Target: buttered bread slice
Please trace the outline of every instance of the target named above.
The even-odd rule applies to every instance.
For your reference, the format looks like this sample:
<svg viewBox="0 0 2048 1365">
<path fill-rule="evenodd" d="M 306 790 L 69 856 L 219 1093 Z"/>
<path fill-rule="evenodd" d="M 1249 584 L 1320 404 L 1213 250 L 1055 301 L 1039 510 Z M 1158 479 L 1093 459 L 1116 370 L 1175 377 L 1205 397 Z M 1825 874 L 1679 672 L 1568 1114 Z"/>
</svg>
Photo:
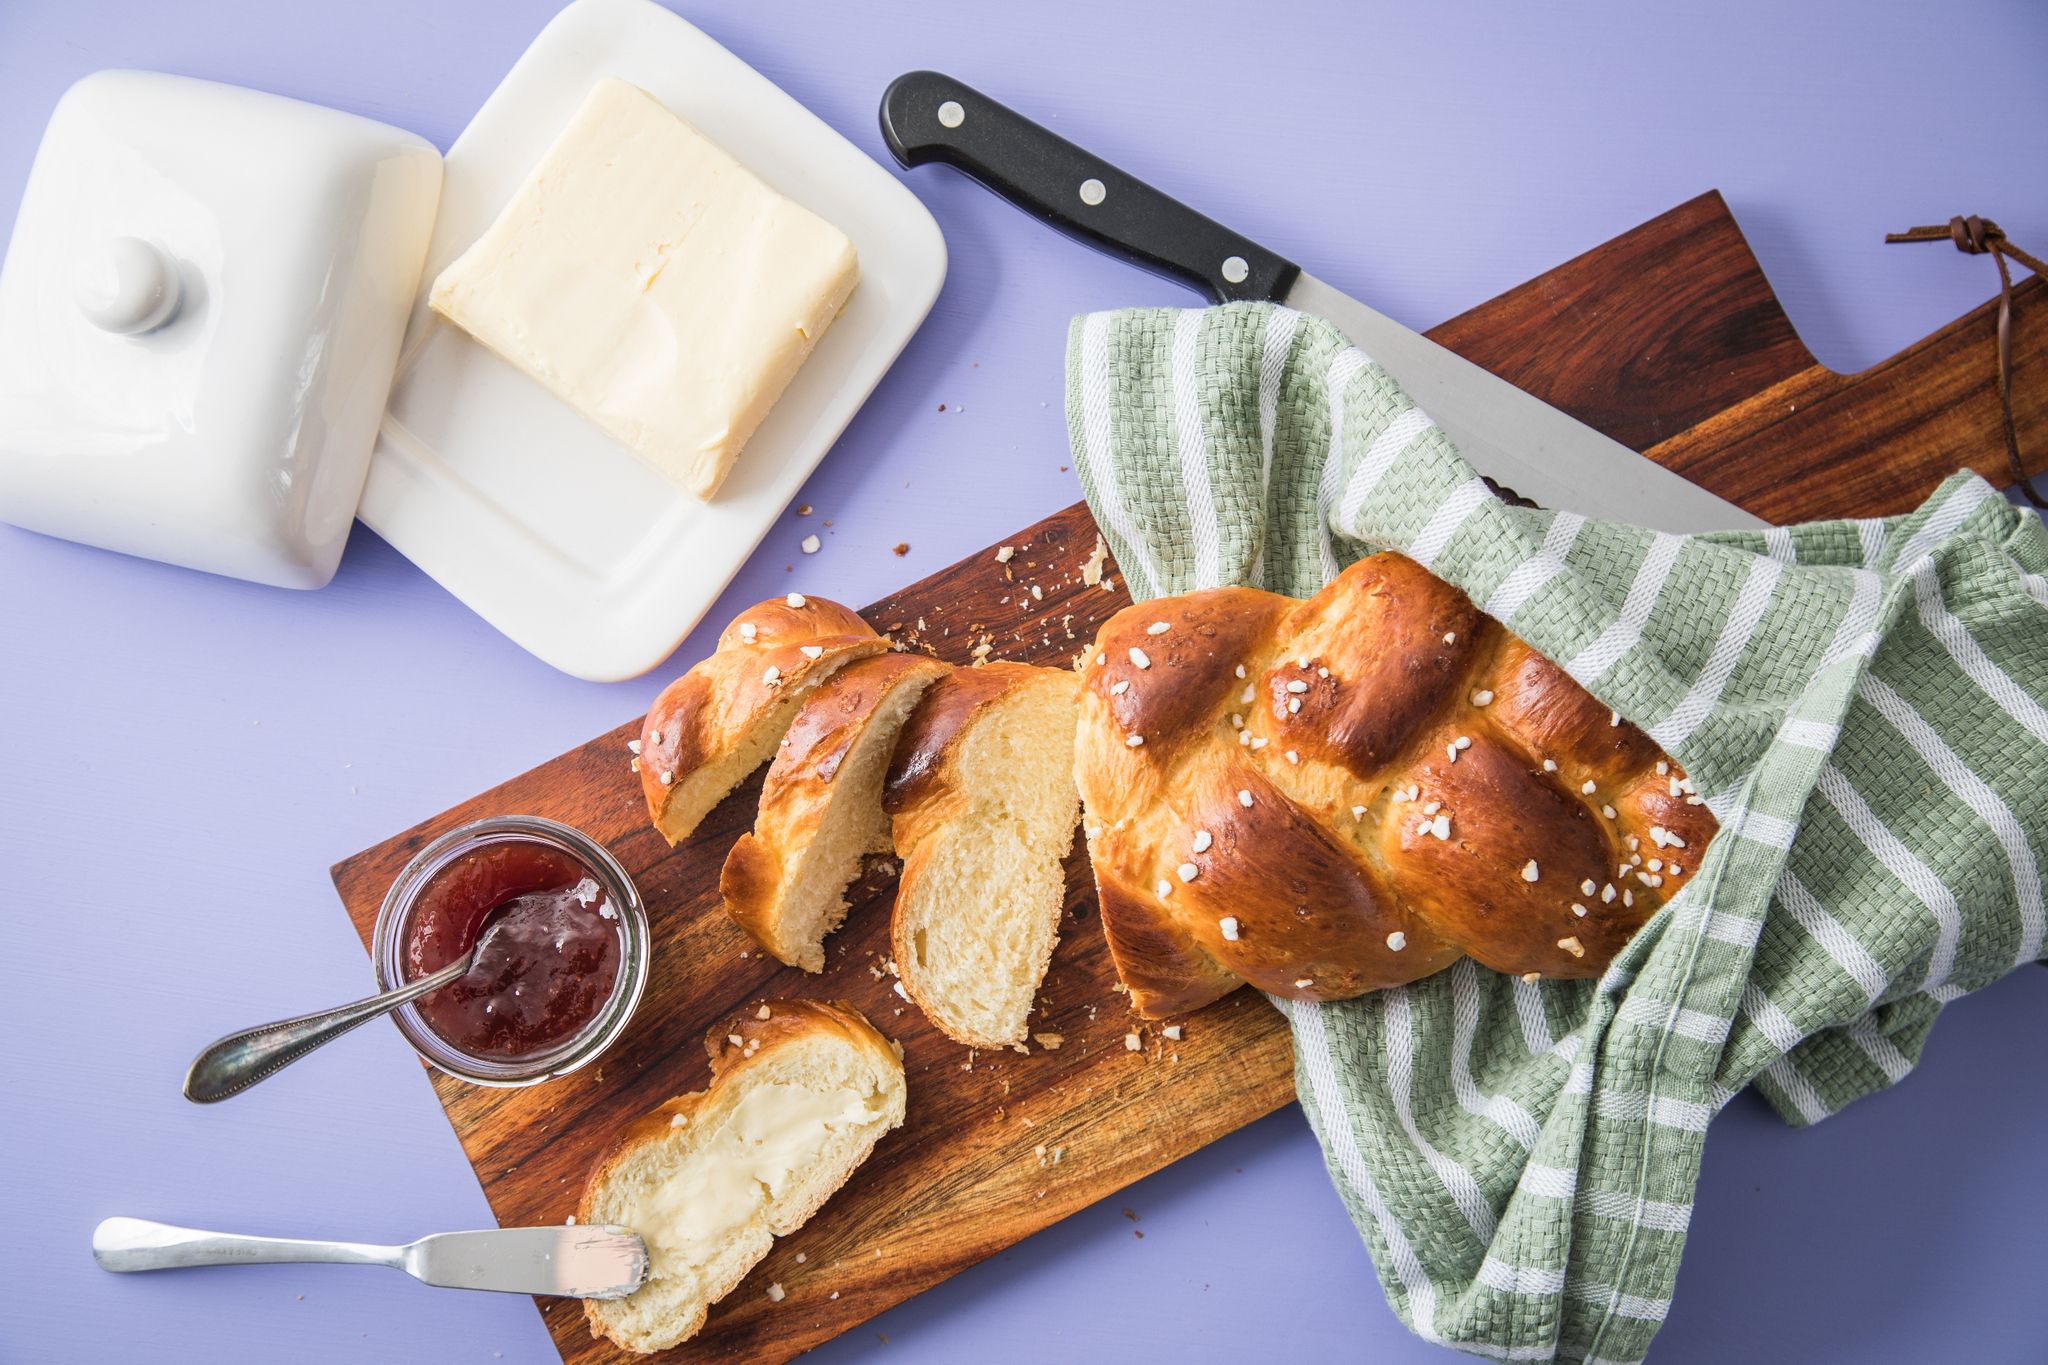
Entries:
<svg viewBox="0 0 2048 1365">
<path fill-rule="evenodd" d="M 706 500 L 716 492 L 748 440 L 844 305 L 860 274 L 855 249 L 843 232 L 778 192 L 645 91 L 621 79 L 602 79 L 483 236 L 440 274 L 430 293 L 431 307 L 555 393 L 677 485 Z"/>
<path fill-rule="evenodd" d="M 622 1300 L 584 1301 L 592 1333 L 643 1354 L 671 1347 L 700 1331 L 710 1306 L 726 1296 L 768 1252 L 774 1240 L 803 1225 L 866 1159 L 881 1136 L 904 1121 L 906 1086 L 900 1050 L 848 1004 L 781 1000 L 744 1012 L 708 1036 L 712 1075 L 710 1088 L 677 1097 L 625 1128 L 589 1178 L 577 1217 L 584 1223 L 624 1226 L 640 1234 L 649 1254 L 648 1274 L 640 1289 Z"/>
</svg>

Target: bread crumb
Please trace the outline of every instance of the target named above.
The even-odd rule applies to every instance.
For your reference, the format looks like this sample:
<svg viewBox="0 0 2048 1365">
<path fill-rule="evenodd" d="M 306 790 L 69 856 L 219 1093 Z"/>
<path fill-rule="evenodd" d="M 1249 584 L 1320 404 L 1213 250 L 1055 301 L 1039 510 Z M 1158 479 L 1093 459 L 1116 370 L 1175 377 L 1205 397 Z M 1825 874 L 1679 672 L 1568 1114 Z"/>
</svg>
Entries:
<svg viewBox="0 0 2048 1365">
<path fill-rule="evenodd" d="M 797 515 L 802 516 L 809 516 L 812 512 L 812 507 L 809 503 L 799 504 L 796 510 Z"/>
<path fill-rule="evenodd" d="M 907 555 L 910 547 L 907 542 L 899 542 L 892 549 L 893 554 L 899 557 Z"/>
<path fill-rule="evenodd" d="M 1130 1032 L 1125 1035 L 1124 1043 L 1127 1050 L 1132 1051 L 1141 1051 L 1143 1046 L 1141 1036 L 1135 1032 Z"/>
<path fill-rule="evenodd" d="M 1063 1035 L 1056 1033 L 1037 1033 L 1032 1035 L 1033 1040 L 1041 1047 L 1048 1051 L 1057 1050 L 1063 1045 L 1064 1039 Z"/>
<path fill-rule="evenodd" d="M 803 554 L 816 554 L 821 548 L 821 541 L 815 533 L 804 537 L 800 544 L 800 548 Z"/>
<path fill-rule="evenodd" d="M 688 1116 L 681 1113 L 677 1113 L 672 1116 L 669 1126 L 673 1129 L 687 1126 L 688 1120 Z"/>
<path fill-rule="evenodd" d="M 1163 1033 L 1166 1038 L 1173 1041 L 1181 1041 L 1183 1037 L 1183 1026 L 1178 1024 L 1165 1026 Z"/>
<path fill-rule="evenodd" d="M 760 1020 L 767 1020 L 771 1018 L 771 1009 L 769 1005 L 764 1003 L 758 1009 L 756 1013 L 756 1018 Z"/>
<path fill-rule="evenodd" d="M 1226 941 L 1234 942 L 1239 940 L 1240 934 L 1239 920 L 1233 916 L 1224 916 L 1219 921 L 1219 929 L 1222 936 Z"/>
<path fill-rule="evenodd" d="M 1015 547 L 1007 544 L 999 547 L 995 555 L 996 562 L 1000 564 L 1008 564 L 1015 555 Z"/>
<path fill-rule="evenodd" d="M 767 1287 L 766 1294 L 770 1301 L 780 1303 L 786 1296 L 786 1292 L 781 1284 L 777 1282 Z"/>
<path fill-rule="evenodd" d="M 1082 565 L 1080 572 L 1081 582 L 1086 586 L 1096 586 L 1101 582 L 1107 554 L 1106 545 L 1102 536 L 1098 535 L 1091 553 Z"/>
<path fill-rule="evenodd" d="M 1396 930 L 1387 934 L 1385 942 L 1389 950 L 1397 952 L 1404 950 L 1407 943 L 1406 934 L 1402 931 Z"/>
<path fill-rule="evenodd" d="M 803 609 L 807 604 L 807 600 L 803 594 L 791 591 L 785 598 L 786 605 L 793 609 Z"/>
</svg>

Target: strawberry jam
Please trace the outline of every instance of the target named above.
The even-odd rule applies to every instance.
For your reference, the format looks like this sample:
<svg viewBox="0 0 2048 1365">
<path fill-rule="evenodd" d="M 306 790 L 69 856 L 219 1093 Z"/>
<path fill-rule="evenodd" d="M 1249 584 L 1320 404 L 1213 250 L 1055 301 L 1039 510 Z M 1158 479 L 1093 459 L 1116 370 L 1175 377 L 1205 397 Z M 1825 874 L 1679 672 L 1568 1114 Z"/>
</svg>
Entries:
<svg viewBox="0 0 2048 1365">
<path fill-rule="evenodd" d="M 599 878 L 572 854 L 539 842 L 510 838 L 472 847 L 437 872 L 419 895 L 407 924 L 404 958 L 407 979 L 419 979 L 464 956 L 483 936 L 489 938 L 467 974 L 419 999 L 416 1008 L 434 1034 L 472 1056 L 506 1062 L 548 1051 L 573 1038 L 604 1010 L 613 993 L 622 957 L 618 913 Z"/>
</svg>

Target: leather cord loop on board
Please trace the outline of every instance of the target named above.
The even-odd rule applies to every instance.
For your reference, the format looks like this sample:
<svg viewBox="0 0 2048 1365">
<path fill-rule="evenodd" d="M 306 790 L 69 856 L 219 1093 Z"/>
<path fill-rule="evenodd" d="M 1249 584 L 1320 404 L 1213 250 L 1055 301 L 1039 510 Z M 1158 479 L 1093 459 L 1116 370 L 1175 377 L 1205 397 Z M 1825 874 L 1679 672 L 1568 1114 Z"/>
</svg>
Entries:
<svg viewBox="0 0 2048 1365">
<path fill-rule="evenodd" d="M 2048 509 L 2048 502 L 2034 490 L 2020 452 L 2011 398 L 2011 311 L 2012 279 L 2007 257 L 2015 259 L 2037 276 L 2048 279 L 2048 264 L 2011 244 L 1994 221 L 1974 215 L 1953 217 L 1946 225 L 1921 226 L 1885 236 L 1886 243 L 1922 242 L 1948 240 L 1966 254 L 1989 254 L 1995 263 L 2001 283 L 1997 324 L 1998 386 L 2008 458 L 2014 476 L 2025 497 L 2034 507 Z"/>
</svg>

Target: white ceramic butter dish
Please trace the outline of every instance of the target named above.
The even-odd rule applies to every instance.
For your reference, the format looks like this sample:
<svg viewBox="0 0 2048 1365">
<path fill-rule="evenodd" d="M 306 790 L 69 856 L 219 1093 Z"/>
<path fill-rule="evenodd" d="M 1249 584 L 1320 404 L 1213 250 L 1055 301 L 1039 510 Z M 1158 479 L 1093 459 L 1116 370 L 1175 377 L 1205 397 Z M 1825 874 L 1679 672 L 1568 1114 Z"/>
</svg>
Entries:
<svg viewBox="0 0 2048 1365">
<path fill-rule="evenodd" d="M 510 638 L 554 666 L 592 681 L 633 677 L 663 661 L 714 602 L 922 323 L 944 281 L 945 243 L 930 213 L 893 175 L 724 48 L 651 0 L 575 0 L 547 25 L 448 152 L 370 120 L 234 87 L 139 72 L 103 72 L 80 81 L 60 102 L 39 151 L 0 280 L 0 520 L 91 544 L 266 583 L 315 588 L 331 577 L 355 515 Z M 845 232 L 859 255 L 860 284 L 708 502 L 678 489 L 536 382 L 427 308 L 433 278 L 485 231 L 596 84 L 610 75 L 642 87 L 773 187 Z"/>
<path fill-rule="evenodd" d="M 331 579 L 352 524 L 439 200 L 440 156 L 423 138 L 367 119 L 243 88 L 154 73 L 107 70 L 82 79 L 57 104 L 34 162 L 0 278 L 0 520 L 85 543 L 258 582 L 311 589 Z"/>
<path fill-rule="evenodd" d="M 935 301 L 947 268 L 944 240 L 928 210 L 899 180 L 758 72 L 689 24 L 649 0 L 575 0 L 543 30 L 446 154 L 442 203 L 401 365 L 360 508 L 365 523 L 514 641 L 566 672 L 601 682 L 637 676 L 664 660 L 715 601 L 896 359 Z M 427 308 L 432 280 L 487 229 L 598 82 L 609 75 L 637 84 L 770 184 L 847 234 L 859 255 L 860 281 L 849 301 L 751 438 L 722 488 L 707 502 L 677 489 L 570 406 Z"/>
</svg>

